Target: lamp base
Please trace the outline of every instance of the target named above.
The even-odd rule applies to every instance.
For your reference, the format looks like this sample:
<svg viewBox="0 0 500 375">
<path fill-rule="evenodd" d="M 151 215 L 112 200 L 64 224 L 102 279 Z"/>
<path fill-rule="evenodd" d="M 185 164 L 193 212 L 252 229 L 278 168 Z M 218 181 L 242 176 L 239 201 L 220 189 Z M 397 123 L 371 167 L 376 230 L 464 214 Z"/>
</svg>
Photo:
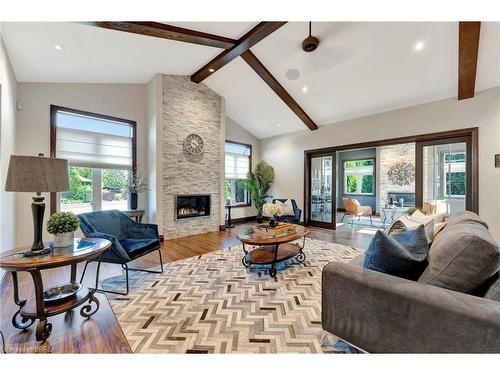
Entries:
<svg viewBox="0 0 500 375">
<path fill-rule="evenodd" d="M 23 253 L 23 257 L 32 257 L 36 256 L 45 255 L 51 253 L 52 249 L 48 247 L 40 250 L 28 250 Z"/>
</svg>

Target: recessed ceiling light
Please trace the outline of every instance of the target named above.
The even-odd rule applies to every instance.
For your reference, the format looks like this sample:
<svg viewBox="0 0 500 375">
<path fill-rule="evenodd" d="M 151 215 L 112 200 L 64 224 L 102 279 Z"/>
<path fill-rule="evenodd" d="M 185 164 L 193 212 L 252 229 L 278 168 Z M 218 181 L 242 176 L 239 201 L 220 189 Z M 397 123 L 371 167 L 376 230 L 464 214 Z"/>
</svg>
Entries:
<svg viewBox="0 0 500 375">
<path fill-rule="evenodd" d="M 282 125 L 279 123 L 276 125 L 279 127 Z"/>
<path fill-rule="evenodd" d="M 308 91 L 308 90 L 307 86 L 303 86 L 302 88 L 302 92 L 304 92 L 304 93 Z"/>
<path fill-rule="evenodd" d="M 209 68 L 209 72 L 213 73 L 215 70 L 214 68 Z"/>
<path fill-rule="evenodd" d="M 57 44 L 53 47 L 57 50 L 63 50 L 65 47 L 63 45 Z"/>
<path fill-rule="evenodd" d="M 418 41 L 414 46 L 414 50 L 417 51 L 422 51 L 424 49 L 425 45 L 426 44 L 422 41 Z"/>
</svg>

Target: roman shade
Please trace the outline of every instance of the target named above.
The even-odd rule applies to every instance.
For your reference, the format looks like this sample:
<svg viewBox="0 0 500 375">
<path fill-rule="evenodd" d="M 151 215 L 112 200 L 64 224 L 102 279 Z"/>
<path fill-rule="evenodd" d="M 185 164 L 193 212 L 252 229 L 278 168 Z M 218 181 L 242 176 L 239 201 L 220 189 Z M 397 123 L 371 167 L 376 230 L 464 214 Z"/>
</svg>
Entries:
<svg viewBox="0 0 500 375">
<path fill-rule="evenodd" d="M 132 142 L 133 129 L 130 124 L 62 111 L 58 110 L 56 114 L 56 155 L 60 158 L 67 159 L 71 165 L 97 168 L 130 169 L 132 166 L 133 155 L 132 151 L 133 147 Z"/>
<path fill-rule="evenodd" d="M 250 169 L 250 148 L 245 145 L 241 145 L 233 143 L 225 143 L 225 179 L 246 179 L 248 173 Z"/>
</svg>

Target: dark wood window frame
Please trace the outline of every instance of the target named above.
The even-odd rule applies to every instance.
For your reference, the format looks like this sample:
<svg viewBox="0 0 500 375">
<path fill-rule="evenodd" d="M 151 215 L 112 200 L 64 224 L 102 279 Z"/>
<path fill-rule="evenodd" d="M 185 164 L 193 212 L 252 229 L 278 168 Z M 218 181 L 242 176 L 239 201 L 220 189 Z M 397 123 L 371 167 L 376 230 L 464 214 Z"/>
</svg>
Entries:
<svg viewBox="0 0 500 375">
<path fill-rule="evenodd" d="M 252 163 L 253 161 L 252 157 L 253 155 L 253 149 L 251 144 L 249 144 L 237 141 L 230 140 L 226 139 L 224 143 L 230 143 L 243 146 L 248 147 L 250 151 L 249 160 L 249 170 L 252 171 L 253 169 Z M 231 207 L 250 207 L 252 204 L 250 193 L 248 193 L 248 203 L 242 204 L 237 204 Z M 224 179 L 225 181 L 225 177 L 224 175 Z"/>
<path fill-rule="evenodd" d="M 135 176 L 137 172 L 137 125 L 136 121 L 116 117 L 72 108 L 55 105 L 50 105 L 50 157 L 56 157 L 56 140 L 57 134 L 56 117 L 57 111 L 63 111 L 86 116 L 125 123 L 131 126 L 132 130 L 132 174 Z M 57 211 L 57 193 L 50 193 L 50 213 L 52 214 Z"/>
<path fill-rule="evenodd" d="M 415 187 L 416 201 L 416 205 L 422 205 L 423 195 L 422 187 L 417 178 L 422 174 L 422 167 L 417 154 L 418 144 L 423 144 L 427 145 L 428 142 L 442 143 L 461 139 L 467 142 L 468 168 L 467 185 L 471 187 L 471 191 L 466 204 L 467 209 L 479 214 L 479 156 L 478 143 L 479 127 L 471 127 L 460 129 L 393 138 L 379 140 L 331 147 L 307 150 L 304 151 L 304 193 L 303 197 L 304 207 L 304 221 L 305 225 L 310 225 L 310 212 L 308 204 L 310 196 L 310 164 L 311 158 L 323 155 L 336 154 L 337 151 L 342 151 L 366 148 L 370 148 L 407 143 L 415 143 L 416 147 L 416 163 L 415 167 L 416 171 L 416 182 Z M 336 212 L 336 199 L 332 199 L 333 203 L 332 211 Z M 335 228 L 335 216 L 332 212 L 333 226 Z"/>
</svg>

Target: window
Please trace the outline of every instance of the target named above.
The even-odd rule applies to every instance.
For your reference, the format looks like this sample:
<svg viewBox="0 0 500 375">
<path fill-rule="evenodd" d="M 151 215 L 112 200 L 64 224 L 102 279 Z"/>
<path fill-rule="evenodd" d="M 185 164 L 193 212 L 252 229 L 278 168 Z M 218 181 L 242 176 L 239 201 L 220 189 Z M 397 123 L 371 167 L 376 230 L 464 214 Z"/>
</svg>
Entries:
<svg viewBox="0 0 500 375">
<path fill-rule="evenodd" d="M 459 197 L 465 197 L 466 191 L 466 175 L 465 170 L 466 160 L 466 156 L 465 152 L 456 152 L 452 153 L 446 153 L 444 156 L 444 162 L 445 182 L 446 180 L 445 189 L 445 196 L 461 198 Z"/>
<path fill-rule="evenodd" d="M 246 178 L 251 166 L 252 149 L 251 145 L 243 144 L 234 142 L 226 141 L 225 146 L 225 200 L 232 205 L 250 205 L 250 197 L 248 192 L 245 188 L 243 182 Z"/>
<path fill-rule="evenodd" d="M 54 156 L 69 160 L 70 191 L 59 194 L 59 210 L 77 213 L 113 209 L 126 210 L 128 206 L 126 190 L 127 183 L 135 169 L 135 122 L 71 109 L 52 106 L 51 113 L 53 134 L 51 138 L 56 140 L 52 147 L 55 152 Z"/>
<path fill-rule="evenodd" d="M 365 159 L 363 160 L 350 160 L 344 162 L 344 194 L 359 194 L 374 195 L 374 159 Z"/>
</svg>

